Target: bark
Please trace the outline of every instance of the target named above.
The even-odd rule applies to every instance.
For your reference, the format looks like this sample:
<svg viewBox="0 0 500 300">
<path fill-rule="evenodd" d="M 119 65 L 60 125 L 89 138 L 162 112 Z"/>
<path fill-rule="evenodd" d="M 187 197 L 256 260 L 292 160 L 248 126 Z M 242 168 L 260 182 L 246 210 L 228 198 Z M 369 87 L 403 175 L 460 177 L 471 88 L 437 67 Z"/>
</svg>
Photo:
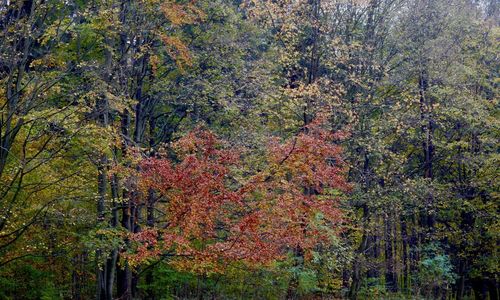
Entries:
<svg viewBox="0 0 500 300">
<path fill-rule="evenodd" d="M 97 298 L 101 300 L 111 300 L 113 291 L 114 277 L 115 267 L 112 263 L 116 261 L 117 250 L 112 251 L 109 257 L 103 258 L 104 253 L 99 249 L 95 255 L 99 265 L 104 260 L 103 266 L 98 268 L 98 282 L 98 293 Z M 106 212 L 105 201 L 107 196 L 108 176 L 107 171 L 109 167 L 109 160 L 106 153 L 102 153 L 98 165 L 98 207 L 97 211 L 98 215 L 98 222 L 105 223 Z M 110 104 L 107 95 L 103 95 L 96 101 L 96 109 L 98 116 L 98 123 L 103 128 L 107 128 L 109 125 Z M 104 54 L 105 58 L 104 67 L 104 72 L 103 76 L 105 81 L 110 84 L 112 80 L 112 53 L 108 48 Z M 109 223 L 112 224 L 117 221 L 112 218 L 111 218 Z M 112 43 L 108 40 L 106 40 L 107 45 Z"/>
<path fill-rule="evenodd" d="M 459 275 L 456 294 L 456 298 L 457 300 L 461 300 L 464 298 L 465 288 L 465 284 L 466 278 L 465 274 L 466 270 L 466 265 L 465 261 L 461 260 L 460 260 L 458 269 L 458 273 Z"/>
<path fill-rule="evenodd" d="M 406 220 L 404 216 L 402 216 L 401 219 L 401 227 L 402 249 L 402 280 L 401 287 L 405 292 L 410 288 L 410 284 L 408 276 L 409 267 L 408 262 L 408 242 L 409 238 L 408 237 L 407 224 Z"/>
<path fill-rule="evenodd" d="M 107 173 L 106 171 L 107 159 L 106 155 L 102 155 L 100 161 L 98 168 L 98 200 L 97 205 L 98 223 L 104 223 L 105 219 L 105 202 L 107 187 Z M 99 249 L 96 251 L 97 271 L 97 299 L 102 300 L 106 299 L 110 299 L 107 293 L 108 289 L 108 285 L 107 280 L 108 279 L 107 272 L 108 270 L 107 265 L 103 266 L 99 266 L 103 256 L 103 251 Z"/>
<path fill-rule="evenodd" d="M 418 216 L 414 215 L 413 217 L 411 229 L 411 235 L 409 241 L 409 246 L 410 256 L 409 254 L 410 275 L 418 274 L 419 270 L 420 252 L 420 237 L 418 224 Z M 409 283 L 410 288 L 413 288 L 411 278 L 410 276 L 410 285 Z"/>
<path fill-rule="evenodd" d="M 371 229 L 371 222 L 368 222 L 369 230 L 367 241 L 367 249 L 365 250 L 365 254 L 367 257 L 368 262 L 367 279 L 378 279 L 380 276 L 380 272 L 378 263 L 381 252 L 381 240 L 380 235 L 376 227 Z M 379 216 L 373 216 L 375 224 L 379 224 L 380 220 L 379 221 Z"/>
<path fill-rule="evenodd" d="M 433 161 L 434 147 L 432 138 L 433 134 L 432 109 L 432 103 L 430 98 L 427 94 L 428 84 L 428 76 L 425 70 L 421 72 L 419 79 L 420 110 L 422 126 L 421 127 L 423 135 L 424 135 L 422 144 L 424 159 L 424 163 L 423 167 L 424 171 L 424 178 L 432 179 L 433 175 L 433 170 L 432 165 Z"/>
<path fill-rule="evenodd" d="M 395 272 L 395 264 L 393 244 L 393 227 L 391 215 L 387 215 L 385 222 L 385 250 L 386 270 L 385 275 L 386 283 L 386 289 L 392 292 L 397 292 L 398 289 L 397 276 Z"/>
<path fill-rule="evenodd" d="M 73 269 L 72 274 L 72 289 L 71 298 L 77 300 L 83 300 L 83 295 L 82 297 L 84 287 L 86 282 L 87 282 L 87 278 L 85 278 L 86 253 L 78 254 L 73 257 L 72 262 Z"/>
<path fill-rule="evenodd" d="M 104 211 L 105 207 L 104 204 L 106 192 L 106 176 L 105 169 L 103 166 L 106 161 L 103 157 L 101 160 L 101 164 L 98 168 L 98 192 L 99 196 L 97 205 L 98 221 L 100 223 L 104 222 Z M 107 267 L 99 267 L 103 254 L 101 249 L 96 250 L 97 270 L 97 297 L 99 300 L 104 299 L 108 299 L 106 293 L 107 289 L 106 276 Z"/>
<path fill-rule="evenodd" d="M 122 268 L 118 268 L 117 271 L 117 295 L 119 299 L 131 299 L 131 271 L 128 265 L 125 262 L 125 266 Z"/>
<path fill-rule="evenodd" d="M 155 216 L 154 212 L 155 196 L 153 190 L 149 190 L 148 197 L 147 218 L 147 219 L 146 223 L 148 227 L 154 227 L 155 221 Z M 147 299 L 155 300 L 156 298 L 152 289 L 152 287 L 154 279 L 153 274 L 153 270 L 151 269 L 146 273 L 145 282 L 147 287 L 146 294 Z"/>
<path fill-rule="evenodd" d="M 357 250 L 354 262 L 353 263 L 352 282 L 349 291 L 348 295 L 349 299 L 357 299 L 359 289 L 361 285 L 362 273 L 362 263 L 364 260 L 364 253 L 366 252 L 368 245 L 368 239 L 367 226 L 369 213 L 367 205 L 363 203 L 362 211 L 363 209 L 363 233 L 362 240 Z"/>
<path fill-rule="evenodd" d="M 116 271 L 116 266 L 118 255 L 118 251 L 115 249 L 107 260 L 106 273 L 106 300 L 112 300 L 113 298 L 113 293 L 114 279 Z"/>
<path fill-rule="evenodd" d="M 122 267 L 117 269 L 117 294 L 120 299 L 131 299 L 131 271 L 127 263 L 125 261 Z M 132 226 L 131 212 L 132 208 L 132 204 L 130 198 L 123 207 L 122 210 L 122 214 L 121 223 L 122 227 L 130 231 Z M 123 194 L 123 199 L 128 199 L 130 196 L 128 191 L 124 189 Z M 128 243 L 128 241 L 125 242 Z"/>
</svg>

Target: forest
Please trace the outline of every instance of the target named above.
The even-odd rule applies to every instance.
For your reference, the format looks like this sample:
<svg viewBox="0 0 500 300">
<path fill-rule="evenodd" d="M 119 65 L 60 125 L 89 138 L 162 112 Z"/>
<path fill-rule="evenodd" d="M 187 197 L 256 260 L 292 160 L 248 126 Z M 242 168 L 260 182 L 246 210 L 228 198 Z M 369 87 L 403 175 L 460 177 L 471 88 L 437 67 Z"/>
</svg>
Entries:
<svg viewBox="0 0 500 300">
<path fill-rule="evenodd" d="M 496 0 L 0 0 L 0 299 L 124 299 L 305 299 L 379 299 L 500 300 L 500 113 L 499 106 L 500 2 Z"/>
</svg>

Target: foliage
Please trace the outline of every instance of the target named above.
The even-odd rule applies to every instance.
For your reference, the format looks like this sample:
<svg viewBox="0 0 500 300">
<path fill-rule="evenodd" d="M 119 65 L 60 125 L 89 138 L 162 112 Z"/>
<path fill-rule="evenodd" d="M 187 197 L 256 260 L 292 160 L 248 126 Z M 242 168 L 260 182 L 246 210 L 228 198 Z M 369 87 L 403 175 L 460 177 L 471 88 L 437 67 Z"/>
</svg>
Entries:
<svg viewBox="0 0 500 300">
<path fill-rule="evenodd" d="M 138 0 L 134 1 L 22 0 L 0 2 L 0 299 L 303 299 L 332 298 L 369 299 L 434 299 L 499 298 L 498 146 L 499 6 L 496 0 Z"/>
<path fill-rule="evenodd" d="M 145 245 L 137 252 L 138 259 L 147 254 L 157 256 L 173 247 L 175 255 L 188 257 L 188 269 L 218 272 L 220 262 L 245 261 L 251 263 L 267 263 L 284 255 L 283 250 L 298 247 L 309 257 L 309 252 L 320 244 L 325 243 L 339 232 L 342 213 L 336 206 L 337 198 L 327 189 L 347 191 L 348 186 L 343 177 L 344 171 L 340 147 L 329 143 L 336 136 L 321 128 L 321 121 L 316 121 L 305 127 L 292 141 L 282 143 L 274 141 L 270 143 L 268 168 L 242 182 L 232 182 L 231 169 L 241 164 L 238 160 L 238 154 L 230 150 L 221 149 L 221 143 L 212 133 L 198 129 L 188 134 L 173 145 L 180 163 L 174 165 L 167 159 L 148 158 L 142 165 L 141 183 L 143 191 L 156 190 L 168 203 L 163 210 L 165 218 L 165 230 L 158 232 L 142 231 L 131 238 Z M 156 245 L 159 235 L 163 245 Z"/>
</svg>

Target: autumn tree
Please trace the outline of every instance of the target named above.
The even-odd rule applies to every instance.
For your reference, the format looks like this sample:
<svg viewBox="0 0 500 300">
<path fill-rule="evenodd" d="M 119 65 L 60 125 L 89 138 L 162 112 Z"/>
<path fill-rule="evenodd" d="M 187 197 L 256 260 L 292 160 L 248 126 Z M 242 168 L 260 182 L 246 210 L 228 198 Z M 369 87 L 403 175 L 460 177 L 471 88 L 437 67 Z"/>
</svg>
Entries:
<svg viewBox="0 0 500 300">
<path fill-rule="evenodd" d="M 227 264 L 244 261 L 255 264 L 265 264 L 277 259 L 285 259 L 290 249 L 308 260 L 318 247 L 328 247 L 332 239 L 342 231 L 343 214 L 338 202 L 341 194 L 350 188 L 345 179 L 345 169 L 340 147 L 331 142 L 343 136 L 323 129 L 320 119 L 306 126 L 292 139 L 284 143 L 275 140 L 269 145 L 266 169 L 248 178 L 235 178 L 231 169 L 241 164 L 238 153 L 232 150 L 225 150 L 213 134 L 199 129 L 187 135 L 172 146 L 177 150 L 179 163 L 174 164 L 168 158 L 154 158 L 145 160 L 141 165 L 143 192 L 152 188 L 161 195 L 161 209 L 164 215 L 156 230 L 137 234 L 131 238 L 139 243 L 136 252 L 130 257 L 132 261 L 150 259 L 169 254 L 175 256 L 173 263 L 182 268 L 206 272 L 221 272 Z"/>
</svg>

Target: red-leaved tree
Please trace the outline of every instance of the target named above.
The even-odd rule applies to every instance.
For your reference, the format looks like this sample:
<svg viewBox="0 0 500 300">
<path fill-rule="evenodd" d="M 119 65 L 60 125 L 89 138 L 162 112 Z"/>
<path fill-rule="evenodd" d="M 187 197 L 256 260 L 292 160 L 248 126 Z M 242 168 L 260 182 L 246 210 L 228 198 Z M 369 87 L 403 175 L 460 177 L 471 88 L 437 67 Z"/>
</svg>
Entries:
<svg viewBox="0 0 500 300">
<path fill-rule="evenodd" d="M 254 264 L 271 262 L 282 258 L 291 251 L 298 251 L 307 258 L 310 251 L 321 245 L 327 246 L 333 237 L 341 231 L 343 218 L 342 211 L 339 207 L 339 195 L 348 191 L 349 186 L 345 179 L 346 167 L 341 155 L 341 147 L 333 142 L 343 136 L 323 128 L 324 118 L 318 118 L 284 143 L 275 138 L 270 141 L 265 159 L 267 168 L 240 183 L 234 180 L 232 174 L 236 168 L 244 168 L 239 152 L 227 148 L 212 132 L 197 129 L 185 136 L 172 146 L 177 156 L 176 162 L 165 157 L 145 159 L 141 164 L 140 183 L 144 191 L 153 189 L 161 200 L 158 208 L 162 215 L 162 222 L 155 228 L 151 228 L 129 237 L 136 245 L 135 251 L 126 255 L 132 264 L 163 255 L 172 255 L 174 264 L 191 270 L 216 272 L 232 261 L 247 262 Z"/>
</svg>

